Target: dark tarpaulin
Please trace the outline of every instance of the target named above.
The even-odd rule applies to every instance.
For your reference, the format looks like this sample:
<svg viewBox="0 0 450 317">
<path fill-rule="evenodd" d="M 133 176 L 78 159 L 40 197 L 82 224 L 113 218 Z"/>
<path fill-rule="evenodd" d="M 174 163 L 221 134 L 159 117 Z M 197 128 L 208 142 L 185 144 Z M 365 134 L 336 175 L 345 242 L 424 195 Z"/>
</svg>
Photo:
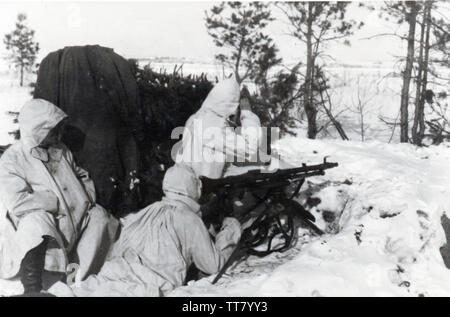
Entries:
<svg viewBox="0 0 450 317">
<path fill-rule="evenodd" d="M 68 47 L 49 54 L 40 65 L 34 96 L 50 101 L 66 112 L 69 117 L 68 125 L 63 140 L 72 151 L 78 164 L 89 172 L 96 186 L 97 194 L 97 202 L 115 214 L 121 214 L 138 209 L 138 200 L 135 190 L 130 191 L 131 172 L 135 171 L 139 172 L 140 162 L 139 144 L 144 139 L 143 130 L 143 118 L 138 87 L 129 62 L 111 49 L 98 46 L 84 46 L 80 47 Z"/>
</svg>

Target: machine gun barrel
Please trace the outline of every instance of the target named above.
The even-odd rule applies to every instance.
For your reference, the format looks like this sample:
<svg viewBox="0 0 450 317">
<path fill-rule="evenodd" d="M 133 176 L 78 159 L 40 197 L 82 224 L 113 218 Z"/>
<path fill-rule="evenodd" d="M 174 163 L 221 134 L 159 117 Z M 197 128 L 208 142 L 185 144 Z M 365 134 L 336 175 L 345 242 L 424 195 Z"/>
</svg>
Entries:
<svg viewBox="0 0 450 317">
<path fill-rule="evenodd" d="M 205 177 L 200 177 L 202 184 L 202 191 L 203 195 L 208 195 L 220 191 L 226 191 L 230 192 L 237 191 L 244 189 L 254 189 L 279 187 L 281 185 L 288 185 L 293 182 L 309 177 L 323 175 L 325 174 L 324 170 L 336 167 L 339 163 L 326 162 L 325 159 L 323 164 L 309 165 L 303 164 L 303 166 L 294 168 L 282 169 L 272 173 L 263 172 L 260 170 L 251 170 L 244 174 L 226 177 L 219 179 L 212 179 Z"/>
</svg>

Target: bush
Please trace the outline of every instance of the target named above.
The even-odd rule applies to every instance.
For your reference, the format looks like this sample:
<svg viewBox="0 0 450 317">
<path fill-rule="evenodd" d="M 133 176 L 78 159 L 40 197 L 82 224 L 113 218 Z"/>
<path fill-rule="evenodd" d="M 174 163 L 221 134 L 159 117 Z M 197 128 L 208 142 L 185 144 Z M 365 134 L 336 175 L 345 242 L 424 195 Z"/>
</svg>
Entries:
<svg viewBox="0 0 450 317">
<path fill-rule="evenodd" d="M 138 66 L 135 60 L 131 60 L 138 85 L 145 118 L 146 126 L 149 138 L 153 141 L 165 141 L 169 139 L 172 131 L 175 127 L 183 126 L 188 118 L 197 111 L 213 86 L 207 79 L 205 74 L 198 76 L 183 76 L 182 67 L 175 67 L 172 73 L 165 71 L 155 72 L 149 65 L 142 68 Z"/>
<path fill-rule="evenodd" d="M 142 182 L 140 187 L 143 192 L 141 196 L 145 205 L 161 199 L 162 193 L 161 186 L 165 171 L 174 164 L 170 154 L 172 147 L 178 140 L 171 140 L 171 133 L 174 128 L 184 126 L 188 118 L 198 110 L 214 85 L 208 80 L 205 74 L 198 76 L 184 76 L 182 72 L 182 66 L 174 68 L 173 72 L 168 74 L 167 70 L 156 72 L 149 66 L 139 67 L 136 60 L 129 60 L 133 68 L 138 85 L 145 123 L 145 141 L 141 146 L 143 173 L 140 177 Z"/>
</svg>

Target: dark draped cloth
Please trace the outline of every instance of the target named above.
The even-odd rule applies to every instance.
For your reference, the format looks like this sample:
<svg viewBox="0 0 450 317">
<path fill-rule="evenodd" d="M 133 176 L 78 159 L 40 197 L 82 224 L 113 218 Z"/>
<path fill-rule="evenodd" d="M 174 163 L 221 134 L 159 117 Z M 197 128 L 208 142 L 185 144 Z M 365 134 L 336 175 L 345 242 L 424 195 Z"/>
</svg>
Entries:
<svg viewBox="0 0 450 317">
<path fill-rule="evenodd" d="M 139 174 L 140 166 L 139 144 L 144 140 L 144 122 L 138 88 L 130 63 L 111 49 L 95 45 L 96 46 L 67 47 L 49 54 L 41 63 L 33 98 L 40 98 L 50 101 L 68 114 L 68 126 L 62 139 L 72 151 L 77 164 L 88 171 L 95 184 L 97 193 L 97 203 L 118 215 L 138 209 L 137 186 L 131 185 L 134 174 Z"/>
</svg>

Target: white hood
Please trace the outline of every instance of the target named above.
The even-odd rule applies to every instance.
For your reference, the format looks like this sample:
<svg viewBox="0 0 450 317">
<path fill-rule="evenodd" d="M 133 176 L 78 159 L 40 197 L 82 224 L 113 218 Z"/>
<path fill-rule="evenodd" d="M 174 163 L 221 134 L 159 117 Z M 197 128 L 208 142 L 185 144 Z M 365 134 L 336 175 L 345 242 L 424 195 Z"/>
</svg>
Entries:
<svg viewBox="0 0 450 317">
<path fill-rule="evenodd" d="M 176 164 L 167 170 L 164 177 L 163 182 L 162 188 L 166 196 L 173 196 L 169 194 L 174 194 L 183 196 L 191 199 L 196 202 L 200 198 L 201 194 L 201 183 L 192 168 L 186 165 L 182 164 Z"/>
<path fill-rule="evenodd" d="M 23 106 L 18 117 L 21 139 L 22 144 L 28 149 L 32 149 L 40 145 L 40 144 L 54 127 L 60 122 L 68 116 L 60 109 L 48 101 L 41 99 L 32 99 Z"/>
<path fill-rule="evenodd" d="M 234 114 L 239 104 L 240 94 L 240 87 L 234 76 L 230 78 L 222 81 L 215 85 L 206 98 L 201 107 L 201 110 L 210 110 L 222 117 L 228 118 L 230 115 Z"/>
</svg>

